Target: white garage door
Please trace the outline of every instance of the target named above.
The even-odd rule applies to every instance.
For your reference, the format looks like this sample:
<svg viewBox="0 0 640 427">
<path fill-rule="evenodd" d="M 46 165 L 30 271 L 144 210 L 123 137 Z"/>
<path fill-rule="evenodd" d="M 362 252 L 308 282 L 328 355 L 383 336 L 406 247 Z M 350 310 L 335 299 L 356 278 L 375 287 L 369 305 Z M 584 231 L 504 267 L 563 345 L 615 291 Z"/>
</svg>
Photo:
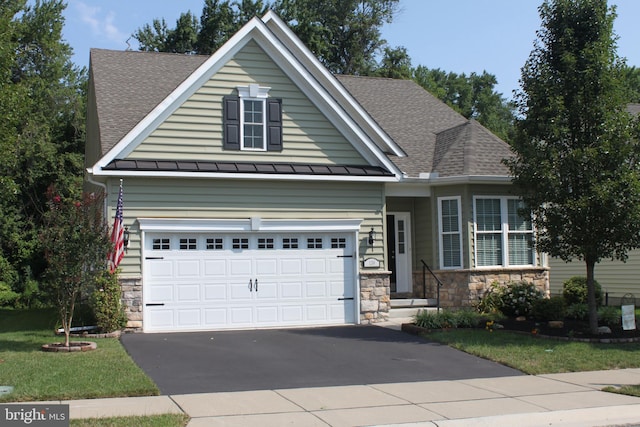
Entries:
<svg viewBox="0 0 640 427">
<path fill-rule="evenodd" d="M 244 234 L 210 235 L 149 233 L 145 239 L 144 286 L 144 314 L 143 322 L 145 331 L 211 330 L 215 329 L 314 325 L 356 323 L 354 290 L 354 278 L 355 264 L 353 238 L 348 234 Z"/>
</svg>

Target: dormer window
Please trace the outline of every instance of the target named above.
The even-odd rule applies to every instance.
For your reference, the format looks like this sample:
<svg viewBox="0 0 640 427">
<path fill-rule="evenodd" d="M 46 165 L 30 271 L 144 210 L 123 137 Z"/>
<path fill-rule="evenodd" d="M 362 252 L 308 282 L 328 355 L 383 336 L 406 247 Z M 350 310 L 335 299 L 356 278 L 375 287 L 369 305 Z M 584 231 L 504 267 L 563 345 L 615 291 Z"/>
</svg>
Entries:
<svg viewBox="0 0 640 427">
<path fill-rule="evenodd" d="M 269 87 L 263 87 L 256 84 L 249 85 L 237 87 L 238 97 L 230 96 L 224 98 L 223 116 L 224 138 L 224 148 L 228 150 L 253 151 L 282 151 L 282 118 L 281 99 L 268 98 Z"/>
</svg>

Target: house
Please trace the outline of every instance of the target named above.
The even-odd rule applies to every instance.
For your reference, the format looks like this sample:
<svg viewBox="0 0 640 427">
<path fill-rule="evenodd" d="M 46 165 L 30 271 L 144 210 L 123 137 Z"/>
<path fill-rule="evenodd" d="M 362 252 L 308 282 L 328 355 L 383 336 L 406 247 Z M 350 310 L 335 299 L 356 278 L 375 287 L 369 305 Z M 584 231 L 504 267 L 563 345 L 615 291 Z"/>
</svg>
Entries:
<svg viewBox="0 0 640 427">
<path fill-rule="evenodd" d="M 529 244 L 532 237 L 531 223 L 516 215 L 520 201 L 510 193 L 510 177 L 501 160 L 511 154 L 508 145 L 473 120 L 465 119 L 411 81 L 331 75 L 273 11 L 253 19 L 210 57 L 124 51 L 91 50 L 86 159 L 88 185 L 107 191 L 107 216 L 113 217 L 120 180 L 124 181 L 124 221 L 131 235 L 120 276 L 130 327 L 144 332 L 367 323 L 387 320 L 393 298 L 436 298 L 437 285 L 423 266 L 428 265 L 442 282 L 440 297 L 442 307 L 470 306 L 493 281 L 528 280 L 547 290 L 548 270 Z"/>
<path fill-rule="evenodd" d="M 619 305 L 623 297 L 640 298 L 640 292 L 636 280 L 640 272 L 640 249 L 630 250 L 626 262 L 615 260 L 603 260 L 595 265 L 595 278 L 601 286 L 605 297 L 605 302 L 612 305 Z M 576 260 L 567 263 L 558 258 L 549 258 L 550 272 L 550 294 L 561 295 L 564 282 L 570 278 L 576 276 L 586 277 L 586 266 L 584 262 Z M 640 116 L 640 103 L 627 104 L 626 111 L 635 116 Z"/>
</svg>

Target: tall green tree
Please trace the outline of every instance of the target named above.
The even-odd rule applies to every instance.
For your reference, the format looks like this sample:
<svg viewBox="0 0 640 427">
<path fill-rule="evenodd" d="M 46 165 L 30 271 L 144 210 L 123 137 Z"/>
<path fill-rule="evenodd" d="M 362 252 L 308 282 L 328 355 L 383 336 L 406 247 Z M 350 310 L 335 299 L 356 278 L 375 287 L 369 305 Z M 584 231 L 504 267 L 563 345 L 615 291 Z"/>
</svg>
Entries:
<svg viewBox="0 0 640 427">
<path fill-rule="evenodd" d="M 495 76 L 485 71 L 481 74 L 473 73 L 469 75 L 446 72 L 440 69 L 430 69 L 421 65 L 413 69 L 413 80 L 435 96 L 446 103 L 468 119 L 475 119 L 505 141 L 510 141 L 513 136 L 514 106 L 495 90 L 498 81 Z"/>
<path fill-rule="evenodd" d="M 627 97 L 628 102 L 633 103 L 640 103 L 640 68 L 633 66 L 624 66 L 622 71 L 624 80 L 626 86 L 625 90 Z"/>
<path fill-rule="evenodd" d="M 261 0 L 244 0 L 240 1 L 218 0 L 205 0 L 201 15 L 199 19 L 189 11 L 181 14 L 173 28 L 169 28 L 164 19 L 154 19 L 151 24 L 146 24 L 134 32 L 133 36 L 139 43 L 139 50 L 150 51 L 209 55 L 213 53 L 242 27 L 247 22 L 254 17 L 266 13 L 268 6 Z"/>
<path fill-rule="evenodd" d="M 387 44 L 381 35 L 382 25 L 392 22 L 400 0 L 277 0 L 273 8 L 305 44 L 331 72 L 339 74 L 368 75 L 376 68 L 376 57 Z"/>
<path fill-rule="evenodd" d="M 508 164 L 514 177 L 514 184 L 531 212 L 537 229 L 537 244 L 539 249 L 567 261 L 577 258 L 586 264 L 590 329 L 595 333 L 598 325 L 594 280 L 595 264 L 605 258 L 626 259 L 629 250 L 640 246 L 640 148 L 637 129 L 625 108 L 624 82 L 621 75 L 622 63 L 617 54 L 613 24 L 616 15 L 614 7 L 608 8 L 606 0 L 546 0 L 539 8 L 542 24 L 532 51 L 522 70 L 521 89 L 516 99 L 522 119 L 517 122 L 517 134 L 513 146 L 516 156 Z"/>
<path fill-rule="evenodd" d="M 412 70 L 411 59 L 407 52 L 406 48 L 402 47 L 393 48 L 389 47 L 385 47 L 383 57 L 373 74 L 380 77 L 384 77 L 396 79 L 403 79 L 407 80 L 412 78 Z"/>
<path fill-rule="evenodd" d="M 71 48 L 62 39 L 64 2 L 60 0 L 12 1 L 4 1 L 0 14 L 3 41 L 0 51 L 0 64 L 2 75 L 1 113 L 2 153 L 0 157 L 0 178 L 7 186 L 0 197 L 0 210 L 9 225 L 9 235 L 0 240 L 0 251 L 3 259 L 8 260 L 11 267 L 12 286 L 23 293 L 31 275 L 39 275 L 44 270 L 43 249 L 38 240 L 46 205 L 45 192 L 52 182 L 68 193 L 80 193 L 82 178 L 82 158 L 84 150 L 84 98 L 86 83 L 86 72 L 75 68 L 71 60 Z"/>
</svg>

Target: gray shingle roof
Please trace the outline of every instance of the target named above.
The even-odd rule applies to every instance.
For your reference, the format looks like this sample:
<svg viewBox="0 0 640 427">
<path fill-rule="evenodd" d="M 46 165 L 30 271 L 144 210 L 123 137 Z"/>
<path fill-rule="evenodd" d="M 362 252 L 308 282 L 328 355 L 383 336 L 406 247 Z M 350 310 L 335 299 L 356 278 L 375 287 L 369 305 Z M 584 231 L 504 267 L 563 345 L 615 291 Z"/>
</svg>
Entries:
<svg viewBox="0 0 640 427">
<path fill-rule="evenodd" d="M 638 103 L 630 103 L 629 105 L 628 103 L 626 110 L 631 114 L 640 116 L 640 104 Z"/>
<path fill-rule="evenodd" d="M 441 176 L 484 175 L 508 175 L 508 170 L 501 164 L 501 159 L 510 155 L 510 150 L 507 144 L 474 121 L 469 121 L 412 81 L 380 78 L 345 76 L 336 76 L 341 83 L 394 141 L 407 153 L 407 157 L 388 156 L 409 177 L 417 177 L 421 173 L 437 173 Z M 159 53 L 91 49 L 91 79 L 96 101 L 96 111 L 99 124 L 101 151 L 104 155 L 115 145 L 138 123 L 201 65 L 206 61 L 209 57 Z"/>
<path fill-rule="evenodd" d="M 473 120 L 468 120 L 414 82 L 409 80 L 398 80 L 382 78 L 343 76 L 335 76 L 391 137 L 399 144 L 408 155 L 406 158 L 391 157 L 393 161 L 410 177 L 417 177 L 422 173 L 437 173 L 441 176 L 486 175 L 509 176 L 508 169 L 502 164 L 501 160 L 512 155 L 509 145 Z"/>
<path fill-rule="evenodd" d="M 134 51 L 118 51 L 98 49 L 91 49 L 90 57 L 91 83 L 95 92 L 97 114 L 99 122 L 101 150 L 104 155 L 115 145 L 138 123 L 205 61 L 209 57 L 162 53 L 149 53 Z"/>
</svg>

